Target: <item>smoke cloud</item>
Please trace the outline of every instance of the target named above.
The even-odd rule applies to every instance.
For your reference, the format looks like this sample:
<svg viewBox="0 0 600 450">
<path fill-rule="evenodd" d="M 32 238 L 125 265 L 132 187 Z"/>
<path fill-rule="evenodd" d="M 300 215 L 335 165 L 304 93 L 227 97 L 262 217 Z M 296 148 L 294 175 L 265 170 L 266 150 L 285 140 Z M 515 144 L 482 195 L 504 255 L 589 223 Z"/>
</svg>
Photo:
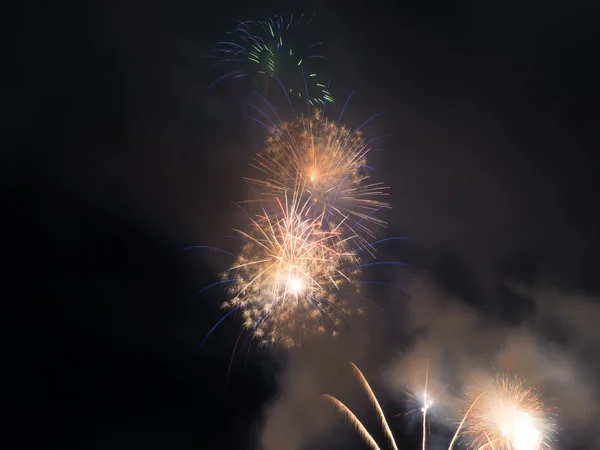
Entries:
<svg viewBox="0 0 600 450">
<path fill-rule="evenodd" d="M 284 371 L 279 380 L 279 394 L 265 412 L 264 423 L 259 448 L 266 450 L 297 450 L 313 440 L 323 435 L 339 422 L 339 416 L 332 405 L 321 396 L 326 393 L 347 397 L 352 397 L 356 390 L 356 381 L 351 377 L 349 360 L 362 362 L 366 351 L 371 346 L 368 337 L 359 335 L 354 339 L 336 339 L 323 342 L 317 339 L 292 353 Z"/>
<path fill-rule="evenodd" d="M 410 327 L 404 331 L 411 338 L 409 343 L 393 350 L 396 355 L 390 364 L 373 333 L 355 330 L 353 336 L 337 340 L 334 349 L 316 345 L 293 354 L 279 381 L 280 393 L 265 412 L 260 448 L 266 450 L 297 450 L 344 422 L 319 396 L 324 393 L 333 393 L 349 406 L 365 401 L 347 364 L 349 360 L 379 369 L 382 378 L 366 373 L 371 385 L 382 381 L 387 389 L 379 387 L 379 398 L 390 395 L 395 403 L 407 401 L 406 390 L 418 396 L 423 392 L 426 371 L 429 364 L 428 392 L 434 402 L 429 418 L 436 424 L 454 424 L 459 421 L 465 393 L 473 393 L 487 385 L 494 373 L 500 371 L 521 375 L 531 385 L 542 390 L 544 403 L 556 413 L 558 426 L 557 447 L 567 448 L 599 448 L 600 442 L 593 427 L 600 422 L 600 380 L 593 376 L 600 368 L 600 362 L 594 358 L 600 351 L 600 300 L 594 297 L 564 291 L 546 283 L 528 285 L 508 282 L 509 295 L 534 304 L 534 312 L 516 323 L 506 323 L 485 315 L 459 298 L 450 296 L 431 279 L 417 276 L 410 284 L 411 298 L 407 305 Z M 429 440 L 431 448 L 437 448 L 437 435 Z M 393 422 L 393 428 L 405 426 L 400 422 Z"/>
</svg>

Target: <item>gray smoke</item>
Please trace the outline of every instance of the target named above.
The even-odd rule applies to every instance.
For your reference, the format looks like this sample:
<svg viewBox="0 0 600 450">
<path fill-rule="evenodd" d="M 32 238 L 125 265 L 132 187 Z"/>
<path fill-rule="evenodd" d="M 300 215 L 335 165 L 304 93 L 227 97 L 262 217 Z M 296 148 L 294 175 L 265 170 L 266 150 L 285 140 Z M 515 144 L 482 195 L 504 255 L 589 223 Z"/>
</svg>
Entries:
<svg viewBox="0 0 600 450">
<path fill-rule="evenodd" d="M 580 442 L 597 447 L 600 443 L 593 428 L 600 420 L 600 380 L 593 376 L 600 368 L 600 363 L 594 356 L 600 352 L 600 329 L 596 324 L 600 323 L 600 302 L 595 298 L 561 291 L 549 285 L 528 286 L 509 282 L 511 292 L 534 302 L 536 312 L 521 323 L 508 325 L 483 315 L 460 300 L 449 297 L 438 289 L 428 280 L 422 280 L 413 287 L 414 299 L 410 304 L 410 313 L 413 320 L 413 330 L 418 336 L 410 350 L 402 352 L 386 371 L 387 382 L 398 394 L 405 388 L 419 394 L 423 391 L 426 366 L 430 363 L 429 392 L 439 406 L 431 411 L 433 416 L 458 420 L 463 392 L 479 390 L 497 371 L 513 373 L 525 377 L 528 383 L 542 390 L 545 402 L 557 415 L 560 428 L 559 441 Z"/>
</svg>

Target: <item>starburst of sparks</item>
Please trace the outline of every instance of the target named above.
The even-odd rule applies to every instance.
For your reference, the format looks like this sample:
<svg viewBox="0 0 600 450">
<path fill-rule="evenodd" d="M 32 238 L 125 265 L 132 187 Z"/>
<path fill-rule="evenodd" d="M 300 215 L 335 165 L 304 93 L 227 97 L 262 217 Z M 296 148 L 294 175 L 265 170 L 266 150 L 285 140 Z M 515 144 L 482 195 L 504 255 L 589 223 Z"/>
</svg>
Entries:
<svg viewBox="0 0 600 450">
<path fill-rule="evenodd" d="M 298 345 L 303 336 L 323 333 L 332 328 L 334 335 L 342 320 L 349 317 L 353 310 L 341 294 L 343 289 L 355 291 L 358 268 L 356 256 L 349 250 L 352 238 L 344 238 L 338 228 L 324 225 L 320 217 L 313 219 L 304 214 L 307 205 L 299 204 L 297 196 L 289 202 L 285 196 L 283 203 L 278 200 L 281 210 L 279 215 L 264 213 L 252 221 L 251 232 L 238 231 L 246 242 L 233 266 L 222 276 L 231 282 L 229 289 L 232 299 L 223 304 L 225 309 L 241 308 L 244 327 L 261 343 L 277 342 L 286 347 L 293 347 Z"/>
<path fill-rule="evenodd" d="M 476 449 L 501 450 L 538 450 L 549 444 L 553 429 L 550 418 L 541 401 L 541 394 L 535 389 L 528 387 L 523 379 L 505 374 L 497 374 L 493 381 L 493 387 L 483 400 L 473 410 L 465 427 L 463 435 L 470 443 L 470 448 Z"/>
<path fill-rule="evenodd" d="M 225 65 L 233 69 L 216 80 L 213 85 L 223 80 L 257 76 L 263 87 L 265 96 L 273 79 L 276 79 L 275 86 L 280 84 L 276 81 L 284 74 L 288 84 L 294 86 L 286 91 L 293 97 L 302 98 L 314 107 L 335 102 L 327 86 L 320 77 L 314 63 L 326 59 L 319 51 L 322 46 L 322 42 L 304 42 L 303 35 L 295 32 L 300 25 L 308 25 L 315 15 L 289 15 L 276 15 L 265 20 L 239 22 L 235 29 L 229 33 L 230 39 L 218 42 L 210 57 L 217 60 L 215 66 Z"/>
<path fill-rule="evenodd" d="M 347 234 L 361 236 L 363 245 L 367 243 L 367 238 L 374 236 L 367 224 L 385 225 L 384 221 L 374 216 L 377 211 L 390 207 L 389 203 L 381 200 L 387 193 L 387 187 L 379 182 L 372 182 L 366 165 L 369 148 L 359 131 L 348 129 L 324 118 L 317 110 L 312 117 L 301 117 L 293 122 L 283 123 L 273 128 L 264 150 L 257 155 L 255 167 L 262 173 L 260 178 L 246 178 L 247 182 L 261 188 L 264 196 L 278 196 L 300 191 L 303 199 L 307 201 L 306 214 L 311 214 L 315 217 L 323 217 L 324 221 L 342 224 L 342 228 Z"/>
</svg>

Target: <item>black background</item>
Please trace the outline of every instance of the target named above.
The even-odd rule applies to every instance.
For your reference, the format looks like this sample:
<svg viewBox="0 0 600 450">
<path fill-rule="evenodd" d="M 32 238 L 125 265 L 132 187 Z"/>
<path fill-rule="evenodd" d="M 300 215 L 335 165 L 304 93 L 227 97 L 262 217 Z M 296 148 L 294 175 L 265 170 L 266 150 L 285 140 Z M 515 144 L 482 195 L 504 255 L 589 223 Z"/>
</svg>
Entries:
<svg viewBox="0 0 600 450">
<path fill-rule="evenodd" d="M 222 291 L 217 288 L 198 298 L 193 293 L 214 281 L 228 260 L 210 254 L 178 254 L 183 247 L 196 244 L 218 245 L 240 216 L 229 200 L 238 200 L 245 192 L 241 179 L 261 133 L 245 120 L 243 87 L 230 85 L 206 92 L 215 74 L 200 56 L 238 19 L 261 19 L 280 12 L 312 10 L 309 4 L 270 5 L 173 1 L 144 3 L 127 0 L 122 2 L 20 3 L 7 14 L 5 107 L 2 177 L 9 194 L 4 205 L 5 263 L 3 385 L 4 446 L 48 448 L 125 449 L 257 448 L 263 407 L 276 394 L 276 377 L 285 364 L 286 354 L 277 350 L 252 350 L 237 357 L 228 386 L 224 387 L 238 323 L 230 320 L 199 350 L 206 333 L 221 316 Z M 376 161 L 393 192 L 389 234 L 407 234 L 420 243 L 390 251 L 433 276 L 443 288 L 508 320 L 522 314 L 522 305 L 496 301 L 498 280 L 509 274 L 531 282 L 540 268 L 548 268 L 566 287 L 598 293 L 598 118 L 598 8 L 592 3 L 506 2 L 485 6 L 483 2 L 415 2 L 318 5 L 315 26 L 327 44 L 336 95 L 341 99 L 356 91 L 345 117 L 356 126 L 376 112 L 386 112 L 371 132 L 394 136 L 383 140 L 387 151 Z"/>
</svg>

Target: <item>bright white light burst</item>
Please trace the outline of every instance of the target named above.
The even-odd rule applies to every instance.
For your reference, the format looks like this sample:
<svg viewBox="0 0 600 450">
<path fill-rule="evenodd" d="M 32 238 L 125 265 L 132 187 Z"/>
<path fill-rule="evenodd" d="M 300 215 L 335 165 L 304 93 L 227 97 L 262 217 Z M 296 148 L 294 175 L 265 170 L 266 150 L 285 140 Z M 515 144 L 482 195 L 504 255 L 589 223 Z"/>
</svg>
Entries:
<svg viewBox="0 0 600 450">
<path fill-rule="evenodd" d="M 535 390 L 526 386 L 525 382 L 517 377 L 509 377 L 505 375 L 497 375 L 492 389 L 486 393 L 480 402 L 473 408 L 465 427 L 464 435 L 469 438 L 472 449 L 509 450 L 538 450 L 547 446 L 552 435 L 553 429 L 550 419 L 540 400 L 540 394 Z"/>
<path fill-rule="evenodd" d="M 292 276 L 289 280 L 287 285 L 290 292 L 292 294 L 297 296 L 298 295 L 302 292 L 304 284 L 302 280 L 300 278 Z"/>
</svg>

